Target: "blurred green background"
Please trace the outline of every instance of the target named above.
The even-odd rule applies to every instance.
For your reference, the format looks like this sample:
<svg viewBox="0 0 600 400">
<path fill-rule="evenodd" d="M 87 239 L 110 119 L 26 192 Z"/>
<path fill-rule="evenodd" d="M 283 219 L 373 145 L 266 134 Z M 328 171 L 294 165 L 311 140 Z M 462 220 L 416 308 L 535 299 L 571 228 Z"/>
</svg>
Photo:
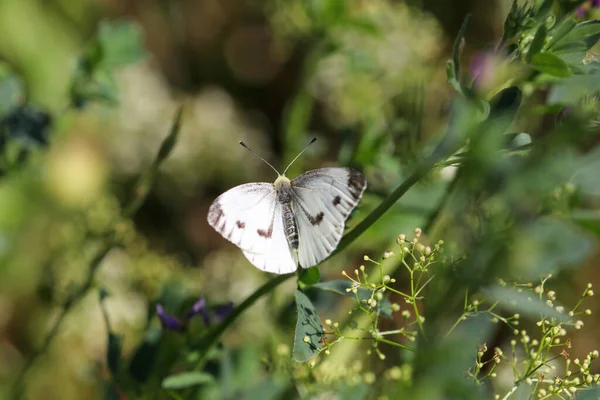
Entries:
<svg viewBox="0 0 600 400">
<path fill-rule="evenodd" d="M 0 109 L 5 131 L 24 139 L 3 144 L 0 185 L 0 396 L 8 396 L 10 384 L 44 340 L 66 302 L 88 278 L 90 262 L 114 234 L 118 243 L 101 259 L 90 288 L 72 308 L 50 346 L 28 371 L 26 394 L 31 399 L 103 398 L 104 383 L 110 375 L 106 364 L 107 328 L 98 297 L 99 287 L 110 293 L 103 302 L 113 331 L 123 335 L 123 358 L 133 353 L 150 327 L 160 326 L 153 309 L 156 303 L 175 298 L 168 311 L 177 314 L 181 300 L 205 296 L 210 304 L 239 303 L 270 277 L 251 266 L 240 251 L 212 230 L 205 220 L 209 205 L 220 193 L 240 183 L 275 180 L 273 172 L 236 143 L 242 140 L 277 167 L 285 166 L 314 135 L 320 139 L 291 169 L 290 176 L 323 166 L 353 166 L 364 171 L 370 185 L 358 210 L 348 224 L 352 228 L 398 185 L 432 148 L 445 126 L 454 92 L 446 82 L 446 61 L 452 54 L 452 44 L 467 12 L 473 14 L 462 48 L 463 67 L 467 75 L 486 45 L 498 43 L 511 1 L 265 0 L 0 0 Z M 290 362 L 294 313 L 291 303 L 296 282 L 288 281 L 242 316 L 223 338 L 225 347 L 241 352 L 256 374 L 235 379 L 256 380 L 262 368 L 302 378 L 309 369 Z M 366 254 L 378 257 L 392 246 L 398 233 L 410 233 L 418 226 L 425 227 L 457 171 L 451 166 L 434 170 L 347 250 L 321 265 L 322 280 L 339 279 L 342 269 L 354 270 Z M 504 260 L 507 271 L 518 271 L 525 257 L 547 256 L 549 261 L 578 264 L 561 276 L 565 303 L 574 301 L 588 281 L 600 285 L 592 244 L 580 250 L 580 238 L 564 252 L 578 254 L 559 261 L 546 249 L 534 254 L 525 231 L 517 243 L 525 244 Z M 132 219 L 121 214 L 136 193 L 136 181 L 151 165 L 180 105 L 184 109 L 180 134 L 173 151 L 161 165 L 147 198 Z M 547 112 L 536 112 L 535 105 L 543 104 L 544 82 L 528 82 L 521 86 L 530 107 L 511 123 L 512 131 L 543 137 L 553 123 Z M 522 65 L 497 59 L 477 87 L 478 97 L 488 100 L 511 81 L 529 73 Z M 471 223 L 450 211 L 427 234 L 436 239 L 456 240 L 454 250 L 470 242 L 453 231 Z M 548 181 L 547 194 L 573 177 L 553 173 L 571 160 L 561 153 L 554 163 L 529 169 L 535 182 Z M 350 304 L 327 298 L 318 304 L 323 318 L 343 318 Z M 507 203 L 494 202 L 491 207 L 526 206 L 526 188 L 515 184 L 507 189 Z M 574 335 L 581 357 L 600 345 L 598 335 Z M 366 354 L 350 349 L 336 362 L 351 367 Z M 600 326 L 594 306 L 585 328 L 594 333 Z M 573 146 L 574 152 L 595 146 L 599 139 L 592 137 Z M 318 372 L 326 383 L 339 369 L 325 366 Z M 473 193 L 485 186 L 481 181 L 467 180 Z M 371 367 L 378 373 L 394 366 L 392 361 Z M 599 201 L 595 192 L 585 209 L 594 211 Z M 596 178 L 585 175 L 597 189 Z M 451 200 L 452 207 L 462 201 L 460 197 Z"/>
</svg>

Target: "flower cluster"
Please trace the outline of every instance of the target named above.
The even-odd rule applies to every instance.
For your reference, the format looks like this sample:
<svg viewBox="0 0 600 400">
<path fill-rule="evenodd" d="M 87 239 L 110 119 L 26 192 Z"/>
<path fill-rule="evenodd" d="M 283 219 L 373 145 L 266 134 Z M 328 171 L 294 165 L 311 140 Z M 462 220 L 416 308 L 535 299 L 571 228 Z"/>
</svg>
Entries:
<svg viewBox="0 0 600 400">
<path fill-rule="evenodd" d="M 412 350 L 406 342 L 414 342 L 419 331 L 423 332 L 425 318 L 421 312 L 420 305 L 425 289 L 434 277 L 430 275 L 431 267 L 440 262 L 443 252 L 443 241 L 439 241 L 432 247 L 423 241 L 421 228 L 415 228 L 413 239 L 408 240 L 405 234 L 398 235 L 396 242 L 399 248 L 394 251 L 386 251 L 379 262 L 365 255 L 363 260 L 371 264 L 371 269 L 362 264 L 352 275 L 343 270 L 342 275 L 350 281 L 346 291 L 349 295 L 353 295 L 357 306 L 350 312 L 351 316 L 349 321 L 341 324 L 327 319 L 324 324 L 330 328 L 325 334 L 335 336 L 333 341 L 325 342 L 322 352 L 329 355 L 334 344 L 350 339 L 359 340 L 366 339 L 372 341 L 372 348 L 367 351 L 368 355 L 374 353 L 382 360 L 386 358 L 385 354 L 379 350 L 379 344 L 383 343 L 408 350 Z M 399 290 L 395 287 L 396 279 L 390 276 L 397 270 L 405 268 L 411 287 L 406 291 Z M 399 329 L 383 330 L 379 328 L 381 316 L 389 318 L 395 313 L 399 313 L 399 319 L 403 323 Z M 342 326 L 348 326 L 354 330 L 363 331 L 363 336 L 347 335 Z M 399 303 L 392 303 L 387 299 L 388 295 L 400 298 L 406 305 L 404 309 Z"/>
<path fill-rule="evenodd" d="M 494 352 L 490 357 L 486 344 L 481 345 L 477 353 L 474 369 L 468 373 L 476 382 L 480 383 L 489 378 L 496 378 L 498 369 L 512 370 L 515 384 L 503 398 L 508 398 L 516 391 L 519 384 L 525 382 L 529 387 L 531 394 L 543 399 L 554 397 L 571 398 L 577 391 L 588 388 L 600 382 L 600 375 L 591 373 L 591 362 L 599 356 L 597 349 L 590 352 L 584 360 L 572 359 L 569 354 L 573 345 L 571 340 L 567 337 L 569 330 L 580 330 L 585 323 L 579 318 L 591 314 L 591 309 L 582 309 L 582 303 L 594 294 L 591 283 L 587 285 L 576 304 L 567 311 L 563 305 L 557 304 L 556 292 L 547 288 L 547 284 L 552 275 L 547 275 L 537 286 L 531 283 L 511 285 L 518 290 L 527 294 L 531 300 L 536 299 L 548 307 L 548 311 L 541 314 L 535 325 L 540 331 L 531 333 L 524 329 L 518 330 L 519 313 L 505 319 L 493 311 L 497 303 L 492 304 L 487 310 L 478 310 L 490 314 L 493 322 L 502 322 L 508 325 L 513 331 L 514 338 L 510 340 L 510 352 L 495 347 Z M 495 389 L 501 389 L 500 384 L 494 384 Z M 506 286 L 506 282 L 501 281 L 501 285 Z M 495 398 L 502 398 L 498 393 Z"/>
</svg>

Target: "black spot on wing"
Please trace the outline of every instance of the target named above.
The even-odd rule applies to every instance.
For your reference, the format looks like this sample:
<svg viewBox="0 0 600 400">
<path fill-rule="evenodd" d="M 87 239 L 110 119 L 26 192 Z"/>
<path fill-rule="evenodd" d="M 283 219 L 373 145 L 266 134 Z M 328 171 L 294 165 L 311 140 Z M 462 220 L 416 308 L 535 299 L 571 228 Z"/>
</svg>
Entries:
<svg viewBox="0 0 600 400">
<path fill-rule="evenodd" d="M 257 232 L 259 236 L 270 239 L 271 237 L 272 239 L 273 228 L 273 224 L 271 224 L 271 225 L 267 231 L 261 229 L 257 229 Z"/>
<path fill-rule="evenodd" d="M 333 201 L 333 205 L 336 206 L 340 204 L 341 202 L 341 197 L 338 195 L 337 197 L 336 195 Z"/>
<path fill-rule="evenodd" d="M 242 229 L 246 228 L 245 227 L 245 222 L 242 222 L 238 220 L 237 219 L 236 224 L 237 228 Z"/>
<path fill-rule="evenodd" d="M 309 220 L 312 225 L 318 225 L 322 222 L 324 215 L 324 213 L 323 212 L 319 212 L 316 216 L 312 216 L 307 213 L 306 214 Z"/>
</svg>

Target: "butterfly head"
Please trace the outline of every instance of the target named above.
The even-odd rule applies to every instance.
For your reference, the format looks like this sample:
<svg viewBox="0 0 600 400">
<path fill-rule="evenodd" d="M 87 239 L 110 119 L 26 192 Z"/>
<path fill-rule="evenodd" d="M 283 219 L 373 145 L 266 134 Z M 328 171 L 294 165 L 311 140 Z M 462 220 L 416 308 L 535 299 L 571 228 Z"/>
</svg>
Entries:
<svg viewBox="0 0 600 400">
<path fill-rule="evenodd" d="M 279 175 L 277 179 L 276 179 L 274 183 L 274 187 L 276 191 L 281 189 L 290 187 L 291 185 L 291 181 L 287 177 L 283 175 Z"/>
</svg>

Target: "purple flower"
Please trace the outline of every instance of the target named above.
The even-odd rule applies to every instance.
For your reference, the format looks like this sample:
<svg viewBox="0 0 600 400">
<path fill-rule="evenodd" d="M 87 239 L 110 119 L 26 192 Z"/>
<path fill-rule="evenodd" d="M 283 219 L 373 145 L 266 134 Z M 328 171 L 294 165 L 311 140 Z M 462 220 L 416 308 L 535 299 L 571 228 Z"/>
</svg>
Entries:
<svg viewBox="0 0 600 400">
<path fill-rule="evenodd" d="M 167 329 L 173 331 L 182 331 L 186 328 L 181 321 L 175 317 L 167 314 L 164 310 L 163 305 L 157 304 L 156 308 L 156 312 L 159 317 L 161 321 L 162 326 Z"/>
<path fill-rule="evenodd" d="M 495 55 L 493 51 L 488 50 L 484 50 L 476 53 L 472 56 L 470 64 L 470 74 L 473 80 L 473 87 L 484 87 L 492 82 L 497 71 L 497 67 L 499 63 L 499 58 Z"/>
<path fill-rule="evenodd" d="M 202 295 L 192 306 L 185 316 L 181 319 L 168 314 L 164 310 L 163 306 L 157 303 L 156 312 L 161 322 L 163 328 L 173 331 L 186 331 L 190 319 L 198 315 L 201 316 L 205 325 L 209 326 L 211 322 L 211 317 L 206 305 L 206 300 Z M 213 311 L 215 319 L 219 322 L 226 318 L 233 310 L 233 302 L 229 302 L 215 307 Z"/>
<path fill-rule="evenodd" d="M 577 16 L 580 18 L 584 18 L 586 14 L 587 11 L 591 11 L 591 9 L 600 7 L 600 0 L 592 0 L 586 3 L 585 3 L 581 6 L 577 7 L 576 12 Z"/>
<path fill-rule="evenodd" d="M 199 314 L 201 315 L 206 326 L 210 325 L 210 317 L 206 308 L 206 302 L 204 297 L 200 297 L 192 306 L 188 312 L 185 317 L 187 321 L 188 320 L 195 316 Z"/>
</svg>

